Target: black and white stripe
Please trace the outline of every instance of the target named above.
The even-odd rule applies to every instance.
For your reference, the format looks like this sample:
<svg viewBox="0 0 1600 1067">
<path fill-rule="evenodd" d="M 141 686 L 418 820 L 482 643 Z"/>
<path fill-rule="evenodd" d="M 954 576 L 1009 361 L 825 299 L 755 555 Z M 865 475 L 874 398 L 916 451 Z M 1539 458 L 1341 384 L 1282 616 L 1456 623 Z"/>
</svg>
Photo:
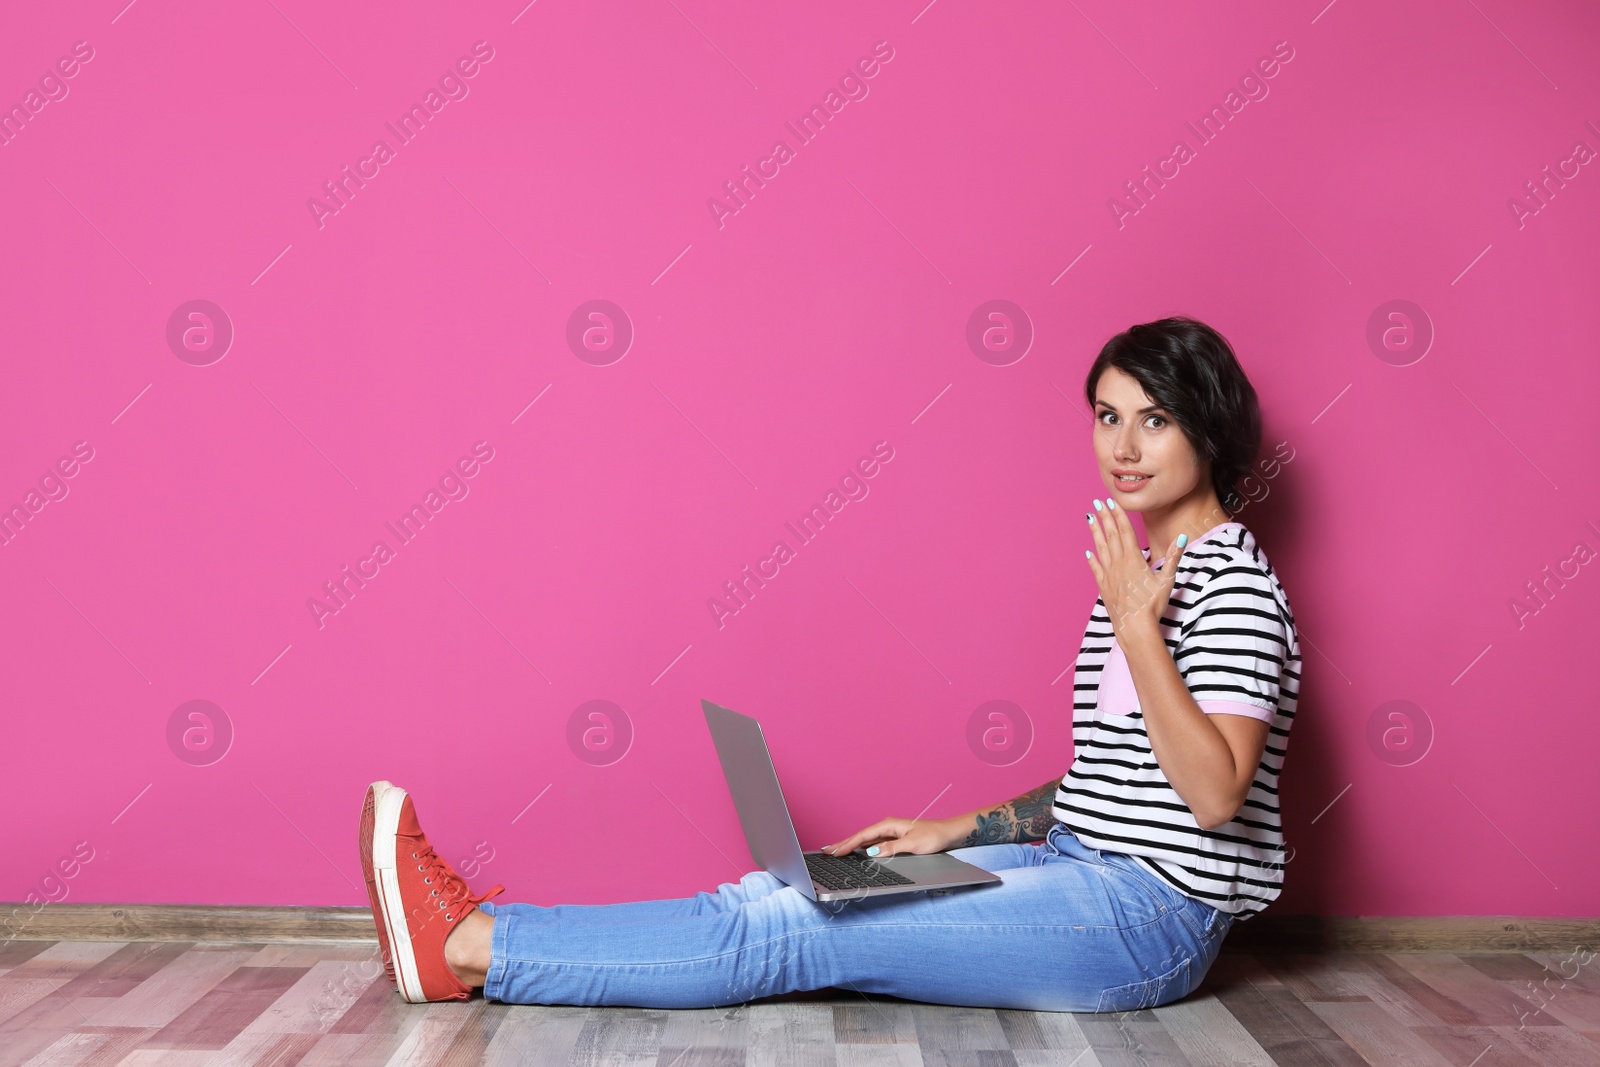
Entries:
<svg viewBox="0 0 1600 1067">
<path fill-rule="evenodd" d="M 1096 601 L 1073 672 L 1075 760 L 1057 789 L 1053 814 L 1088 846 L 1128 854 L 1183 893 L 1244 920 L 1261 911 L 1281 893 L 1285 849 L 1279 810 L 1279 777 L 1298 698 L 1301 662 L 1297 632 L 1285 592 L 1248 529 L 1230 521 L 1210 531 L 1183 553 L 1160 629 L 1193 698 L 1242 701 L 1275 710 L 1266 746 L 1251 789 L 1237 817 L 1215 830 L 1203 830 L 1156 762 L 1138 704 L 1102 709 L 1099 683 L 1115 634 L 1102 600 Z"/>
</svg>

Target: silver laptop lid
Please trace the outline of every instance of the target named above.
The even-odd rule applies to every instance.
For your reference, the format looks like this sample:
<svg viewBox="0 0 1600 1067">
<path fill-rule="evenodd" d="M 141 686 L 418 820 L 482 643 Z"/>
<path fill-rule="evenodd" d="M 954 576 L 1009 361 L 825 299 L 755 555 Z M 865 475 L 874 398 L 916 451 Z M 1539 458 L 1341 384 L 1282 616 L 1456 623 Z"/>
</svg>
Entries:
<svg viewBox="0 0 1600 1067">
<path fill-rule="evenodd" d="M 702 699 L 703 710 L 754 862 L 811 898 L 817 897 L 759 722 L 749 717 Z"/>
</svg>

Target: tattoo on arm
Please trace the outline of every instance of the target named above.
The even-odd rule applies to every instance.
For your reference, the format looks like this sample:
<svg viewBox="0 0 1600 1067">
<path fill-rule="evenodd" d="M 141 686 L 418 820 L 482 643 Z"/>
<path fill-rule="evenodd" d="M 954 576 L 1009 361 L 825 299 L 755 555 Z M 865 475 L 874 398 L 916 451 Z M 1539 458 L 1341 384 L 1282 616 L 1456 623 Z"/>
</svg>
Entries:
<svg viewBox="0 0 1600 1067">
<path fill-rule="evenodd" d="M 966 847 L 985 844 L 1027 842 L 1045 840 L 1056 821 L 1053 812 L 1053 801 L 1060 779 L 1053 779 L 1039 787 L 999 806 L 987 813 L 978 814 L 976 828 L 957 847 Z"/>
</svg>

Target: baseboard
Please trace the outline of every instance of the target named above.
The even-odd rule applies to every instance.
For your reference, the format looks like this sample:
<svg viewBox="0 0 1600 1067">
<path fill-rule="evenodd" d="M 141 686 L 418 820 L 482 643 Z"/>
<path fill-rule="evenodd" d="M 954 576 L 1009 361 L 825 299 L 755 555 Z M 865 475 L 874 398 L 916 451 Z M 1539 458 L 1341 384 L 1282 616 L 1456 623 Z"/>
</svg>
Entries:
<svg viewBox="0 0 1600 1067">
<path fill-rule="evenodd" d="M 0 940 L 163 941 L 222 941 L 267 942 L 318 940 L 377 940 L 373 917 L 368 907 L 321 907 L 50 903 L 42 907 L 0 903 L 0 916 L 9 915 L 9 920 L 0 919 Z"/>
<path fill-rule="evenodd" d="M 1241 953 L 1410 952 L 1570 952 L 1578 946 L 1600 946 L 1600 918 L 1488 916 L 1327 916 L 1273 915 L 1269 912 L 1233 925 L 1224 942 L 1224 951 Z"/>
<path fill-rule="evenodd" d="M 0 940 L 173 941 L 227 941 L 260 942 L 337 940 L 376 940 L 371 911 L 364 907 L 229 906 L 59 903 L 42 906 L 0 904 Z M 1445 916 L 1371 917 L 1274 915 L 1269 912 L 1234 925 L 1223 945 L 1226 953 L 1294 952 L 1563 952 L 1600 945 L 1600 918 L 1572 918 Z"/>
</svg>

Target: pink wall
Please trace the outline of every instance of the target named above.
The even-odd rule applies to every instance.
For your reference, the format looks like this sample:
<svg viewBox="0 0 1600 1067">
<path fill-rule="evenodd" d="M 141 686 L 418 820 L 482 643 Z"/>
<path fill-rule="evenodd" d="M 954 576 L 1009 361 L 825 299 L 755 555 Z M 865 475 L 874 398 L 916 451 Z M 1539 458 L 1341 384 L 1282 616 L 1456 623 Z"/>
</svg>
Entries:
<svg viewBox="0 0 1600 1067">
<path fill-rule="evenodd" d="M 686 894 L 736 876 L 749 863 L 697 702 L 704 696 L 765 720 L 808 846 L 889 814 L 950 814 L 1006 798 L 1062 773 L 1071 759 L 1069 673 L 1094 596 L 1081 514 L 1098 490 L 1081 381 L 1101 342 L 1130 323 L 1182 312 L 1208 320 L 1233 341 L 1265 404 L 1267 447 L 1293 453 L 1243 514 L 1284 580 L 1306 645 L 1304 692 L 1284 779 L 1291 866 L 1278 913 L 1594 915 L 1600 908 L 1593 769 L 1594 552 L 1600 548 L 1592 313 L 1600 216 L 1600 32 L 1587 5 L 1294 3 L 1010 5 L 532 4 L 174 4 L 108 2 L 7 12 L 0 36 L 0 103 L 23 105 L 60 58 L 86 52 L 0 147 L 5 226 L 0 503 L 41 506 L 0 551 L 5 643 L 4 900 L 45 892 L 81 901 L 361 904 L 355 825 L 365 784 L 384 776 L 408 787 L 441 850 L 534 903 Z M 891 458 L 753 599 L 719 626 L 707 603 L 876 446 Z M 998 767 L 968 746 L 969 717 L 993 699 L 1023 708 L 1034 737 L 1024 756 Z M 1021 306 L 1034 333 L 1021 359 L 980 358 L 965 341 L 969 316 L 994 298 Z M 621 760 L 594 766 L 569 747 L 569 718 L 594 699 L 622 708 L 632 740 Z M 582 360 L 567 343 L 569 318 L 597 298 L 624 309 L 632 342 Z M 394 551 L 347 605 L 318 621 L 307 602 L 383 539 Z M 476 43 L 480 57 L 410 144 L 389 131 Z M 1432 740 L 1415 762 L 1380 741 L 1390 701 L 1408 701 Z M 788 127 L 875 51 L 820 135 L 802 144 Z M 1387 348 L 1368 334 L 1401 299 L 1432 343 Z M 408 545 L 385 526 L 442 484 L 454 495 Z M 707 206 L 747 164 L 772 176 L 737 212 Z M 220 707 L 232 738 L 189 736 L 187 702 Z M 322 189 L 347 166 L 370 175 L 338 211 Z M 233 338 L 181 335 L 196 299 Z M 1238 110 L 1207 144 L 1187 124 L 1230 101 Z M 1123 189 L 1147 166 L 1170 176 L 1142 205 Z M 40 884 L 77 847 L 71 879 Z M 444 478 L 477 448 L 472 478 Z"/>
</svg>

